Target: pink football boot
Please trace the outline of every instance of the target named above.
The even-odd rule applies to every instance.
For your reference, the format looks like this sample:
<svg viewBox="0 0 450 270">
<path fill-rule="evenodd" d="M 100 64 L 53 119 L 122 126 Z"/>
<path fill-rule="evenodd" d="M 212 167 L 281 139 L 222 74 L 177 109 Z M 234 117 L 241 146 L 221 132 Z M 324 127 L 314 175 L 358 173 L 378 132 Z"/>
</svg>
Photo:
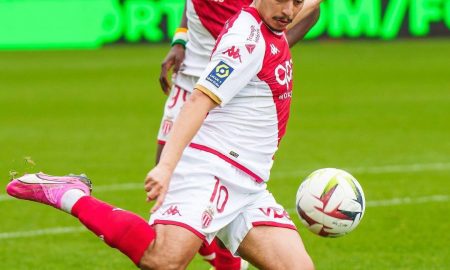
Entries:
<svg viewBox="0 0 450 270">
<path fill-rule="evenodd" d="M 42 173 L 38 173 L 34 174 L 26 174 L 23 176 L 16 179 L 12 179 L 10 183 L 7 185 L 6 190 L 8 194 L 19 199 L 29 200 L 42 203 L 61 209 L 61 198 L 66 191 L 73 189 L 78 189 L 82 191 L 87 195 L 91 194 L 92 182 L 84 175 L 53 176 Z"/>
</svg>

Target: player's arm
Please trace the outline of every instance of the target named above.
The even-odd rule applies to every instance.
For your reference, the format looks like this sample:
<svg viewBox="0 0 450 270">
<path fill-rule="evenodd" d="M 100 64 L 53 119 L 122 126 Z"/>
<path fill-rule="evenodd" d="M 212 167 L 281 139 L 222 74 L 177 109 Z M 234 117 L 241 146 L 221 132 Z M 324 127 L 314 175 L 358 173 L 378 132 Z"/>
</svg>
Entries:
<svg viewBox="0 0 450 270">
<path fill-rule="evenodd" d="M 170 83 L 168 78 L 168 71 L 173 67 L 173 73 L 177 73 L 185 57 L 185 48 L 187 40 L 187 27 L 186 6 L 186 2 L 181 22 L 177 29 L 171 44 L 172 47 L 166 56 L 161 65 L 161 70 L 159 80 L 163 92 L 167 95 L 170 90 Z"/>
<path fill-rule="evenodd" d="M 157 200 L 151 211 L 155 211 L 162 205 L 173 172 L 185 149 L 192 140 L 202 124 L 209 111 L 219 105 L 223 107 L 232 100 L 235 95 L 244 88 L 261 69 L 265 52 L 265 44 L 261 39 L 251 42 L 247 41 L 248 33 L 242 32 L 242 28 L 250 29 L 250 22 L 240 21 L 233 24 L 219 40 L 209 62 L 188 101 L 184 105 L 176 120 L 157 166 L 148 173 L 145 183 L 145 188 L 148 200 Z M 251 51 L 247 48 L 249 44 L 254 46 Z"/>
<path fill-rule="evenodd" d="M 157 166 L 148 173 L 145 182 L 145 190 L 147 193 L 147 201 L 156 199 L 156 203 L 151 210 L 152 213 L 158 209 L 163 202 L 166 193 L 168 188 L 171 176 L 184 150 L 192 140 L 195 135 L 200 128 L 208 112 L 219 104 L 212 100 L 213 94 L 204 89 L 202 91 L 195 89 L 183 107 L 171 131 L 171 135 L 166 143 L 162 153 L 160 161 Z"/>
<path fill-rule="evenodd" d="M 310 29 L 315 25 L 319 18 L 320 14 L 320 4 L 323 0 L 306 0 L 304 5 L 301 11 L 297 15 L 294 19 L 292 23 L 288 26 L 287 37 L 288 42 L 290 47 L 293 47 L 298 41 L 303 39 Z"/>
</svg>

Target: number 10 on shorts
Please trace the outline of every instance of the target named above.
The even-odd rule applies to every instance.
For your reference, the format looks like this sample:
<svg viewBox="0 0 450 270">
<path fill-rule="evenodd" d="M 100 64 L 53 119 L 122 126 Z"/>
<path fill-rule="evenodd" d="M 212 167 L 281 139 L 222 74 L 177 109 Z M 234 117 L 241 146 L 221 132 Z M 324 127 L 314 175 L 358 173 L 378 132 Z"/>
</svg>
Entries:
<svg viewBox="0 0 450 270">
<path fill-rule="evenodd" d="M 218 213 L 222 213 L 223 212 L 225 207 L 228 200 L 229 194 L 228 190 L 225 186 L 220 184 L 220 179 L 216 177 L 215 178 L 216 182 L 212 193 L 210 199 L 211 204 L 213 205 L 215 204 L 216 209 Z M 213 215 L 215 211 L 210 207 L 204 211 L 202 215 L 202 226 L 203 228 L 207 228 L 210 224 L 213 218 Z"/>
</svg>

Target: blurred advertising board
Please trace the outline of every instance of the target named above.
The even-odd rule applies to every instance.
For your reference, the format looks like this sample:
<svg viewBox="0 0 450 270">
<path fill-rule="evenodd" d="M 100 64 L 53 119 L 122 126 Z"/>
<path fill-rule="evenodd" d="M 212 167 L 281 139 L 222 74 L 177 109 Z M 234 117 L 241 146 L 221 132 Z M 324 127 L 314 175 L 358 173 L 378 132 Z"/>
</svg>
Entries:
<svg viewBox="0 0 450 270">
<path fill-rule="evenodd" d="M 181 18 L 185 0 L 36 0 L 0 0 L 0 49 L 29 49 L 98 48 L 105 44 L 121 42 L 132 43 L 153 43 L 166 41 L 170 39 Z M 307 36 L 308 39 L 327 38 L 362 38 L 390 40 L 400 37 L 409 37 L 450 36 L 450 0 L 324 0 L 321 6 L 321 15 L 319 21 Z"/>
</svg>

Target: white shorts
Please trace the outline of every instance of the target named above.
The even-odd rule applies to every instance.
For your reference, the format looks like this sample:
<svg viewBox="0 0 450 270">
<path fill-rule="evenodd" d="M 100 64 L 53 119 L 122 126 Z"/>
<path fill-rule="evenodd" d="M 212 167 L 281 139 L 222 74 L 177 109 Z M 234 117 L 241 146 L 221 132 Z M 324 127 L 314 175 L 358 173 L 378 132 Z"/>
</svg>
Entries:
<svg viewBox="0 0 450 270">
<path fill-rule="evenodd" d="M 162 206 L 150 218 L 150 225 L 161 224 L 180 226 L 189 230 L 202 239 L 211 242 L 215 236 L 219 237 L 231 252 L 237 254 L 238 247 L 250 229 L 256 226 L 270 226 L 281 227 L 296 230 L 295 226 L 288 214 L 281 205 L 276 202 L 273 196 L 266 188 L 266 183 L 257 183 L 249 176 L 218 157 L 209 153 L 188 147 L 184 152 L 182 158 L 178 164 L 170 183 L 169 190 Z"/>
<path fill-rule="evenodd" d="M 158 134 L 158 143 L 163 144 L 167 141 L 169 133 L 182 107 L 193 90 L 195 84 L 198 80 L 198 77 L 189 76 L 180 73 L 173 79 L 171 91 L 166 101 L 164 109 L 164 113 Z"/>
</svg>

